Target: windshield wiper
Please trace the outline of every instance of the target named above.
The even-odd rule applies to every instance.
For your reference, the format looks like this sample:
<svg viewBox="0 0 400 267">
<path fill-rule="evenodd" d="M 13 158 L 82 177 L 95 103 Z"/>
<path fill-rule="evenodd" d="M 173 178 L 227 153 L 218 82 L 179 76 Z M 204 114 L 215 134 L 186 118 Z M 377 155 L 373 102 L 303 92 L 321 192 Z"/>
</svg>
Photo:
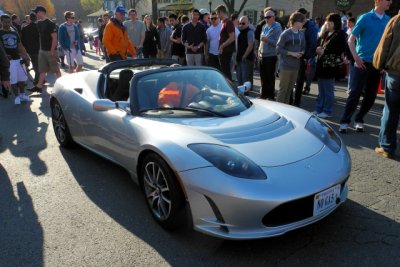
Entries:
<svg viewBox="0 0 400 267">
<path fill-rule="evenodd" d="M 185 107 L 187 108 L 171 107 L 158 107 L 156 108 L 150 108 L 144 109 L 140 111 L 141 113 L 154 110 L 156 111 L 169 110 L 170 110 L 189 111 L 197 113 L 204 113 L 215 116 L 220 117 L 227 117 L 227 116 L 219 112 L 208 110 L 207 109 L 195 108 Z"/>
</svg>

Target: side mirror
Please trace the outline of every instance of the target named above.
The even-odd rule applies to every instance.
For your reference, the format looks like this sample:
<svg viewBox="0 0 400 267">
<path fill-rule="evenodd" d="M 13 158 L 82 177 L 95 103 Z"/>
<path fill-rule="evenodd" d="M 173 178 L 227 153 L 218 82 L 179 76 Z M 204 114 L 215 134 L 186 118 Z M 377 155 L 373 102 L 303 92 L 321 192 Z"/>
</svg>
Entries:
<svg viewBox="0 0 400 267">
<path fill-rule="evenodd" d="M 114 102 L 108 99 L 101 99 L 93 102 L 93 109 L 96 111 L 106 111 L 116 109 L 121 109 L 127 112 L 128 112 L 129 106 L 129 102 L 127 101 L 120 101 Z"/>
<path fill-rule="evenodd" d="M 243 84 L 244 85 L 238 86 L 238 93 L 242 95 L 243 95 L 249 91 L 250 89 L 251 91 L 252 86 L 251 82 L 248 81 Z"/>
</svg>

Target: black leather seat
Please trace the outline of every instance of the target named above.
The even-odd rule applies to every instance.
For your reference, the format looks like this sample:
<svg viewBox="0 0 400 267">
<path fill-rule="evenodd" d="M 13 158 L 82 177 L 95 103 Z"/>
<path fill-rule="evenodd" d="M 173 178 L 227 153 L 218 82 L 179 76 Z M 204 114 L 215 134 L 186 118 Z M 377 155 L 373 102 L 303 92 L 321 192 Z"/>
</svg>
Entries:
<svg viewBox="0 0 400 267">
<path fill-rule="evenodd" d="M 117 88 L 113 95 L 111 100 L 116 101 L 126 101 L 129 97 L 130 82 L 133 76 L 133 71 L 129 69 L 124 69 L 119 73 L 119 77 L 118 84 Z"/>
</svg>

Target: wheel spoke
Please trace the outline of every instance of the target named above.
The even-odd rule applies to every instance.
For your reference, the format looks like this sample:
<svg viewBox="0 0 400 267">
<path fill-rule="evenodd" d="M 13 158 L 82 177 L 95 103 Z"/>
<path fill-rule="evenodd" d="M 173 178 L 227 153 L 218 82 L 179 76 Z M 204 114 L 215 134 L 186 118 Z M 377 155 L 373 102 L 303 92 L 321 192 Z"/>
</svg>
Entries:
<svg viewBox="0 0 400 267">
<path fill-rule="evenodd" d="M 151 204 L 150 202 L 152 208 L 155 207 L 156 203 L 158 206 L 159 200 L 159 196 L 156 195 L 155 194 L 151 200 Z"/>
<path fill-rule="evenodd" d="M 155 189 L 156 188 L 151 178 L 149 177 L 151 176 L 144 175 L 144 180 L 147 186 L 148 185 L 151 189 Z"/>
<path fill-rule="evenodd" d="M 164 218 L 168 218 L 169 212 L 169 211 L 165 206 L 165 202 L 160 198 L 158 202 L 159 209 L 160 213 L 160 217 Z"/>
<path fill-rule="evenodd" d="M 162 200 L 169 204 L 170 206 L 171 202 L 171 201 L 162 194 L 161 195 Z"/>
</svg>

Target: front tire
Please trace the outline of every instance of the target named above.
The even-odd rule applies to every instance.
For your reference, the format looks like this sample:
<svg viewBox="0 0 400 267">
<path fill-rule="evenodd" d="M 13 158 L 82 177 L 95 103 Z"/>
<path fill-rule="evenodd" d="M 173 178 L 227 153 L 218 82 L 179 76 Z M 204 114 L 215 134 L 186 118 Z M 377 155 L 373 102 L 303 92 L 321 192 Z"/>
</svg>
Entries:
<svg viewBox="0 0 400 267">
<path fill-rule="evenodd" d="M 152 153 L 145 156 L 141 169 L 140 181 L 147 205 L 151 212 L 154 219 L 164 228 L 168 230 L 174 230 L 183 227 L 186 221 L 185 204 L 184 197 L 181 189 L 176 177 L 165 161 L 156 154 Z"/>
<path fill-rule="evenodd" d="M 75 144 L 70 133 L 65 117 L 62 110 L 61 106 L 57 100 L 54 100 L 51 105 L 52 119 L 53 128 L 57 139 L 60 145 L 61 146 L 67 148 L 73 147 Z"/>
</svg>

